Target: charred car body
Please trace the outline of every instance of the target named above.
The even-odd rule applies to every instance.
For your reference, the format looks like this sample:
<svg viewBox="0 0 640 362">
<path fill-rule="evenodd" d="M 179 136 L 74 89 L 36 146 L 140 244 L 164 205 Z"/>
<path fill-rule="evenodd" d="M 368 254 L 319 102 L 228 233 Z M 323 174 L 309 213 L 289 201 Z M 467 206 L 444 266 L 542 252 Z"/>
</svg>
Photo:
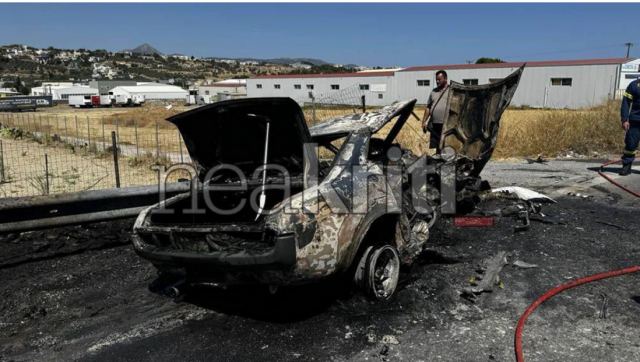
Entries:
<svg viewBox="0 0 640 362">
<path fill-rule="evenodd" d="M 166 200 L 143 211 L 134 225 L 134 246 L 137 253 L 154 264 L 163 273 L 182 273 L 188 282 L 222 285 L 241 283 L 258 283 L 277 286 L 305 283 L 337 275 L 349 275 L 370 295 L 378 299 L 389 299 L 396 289 L 400 265 L 411 263 L 423 249 L 431 228 L 446 208 L 461 213 L 472 208 L 489 186 L 478 177 L 495 147 L 500 117 L 512 98 L 523 68 L 501 81 L 487 85 L 469 86 L 452 83 L 447 102 L 448 116 L 443 128 L 442 147 L 448 151 L 432 157 L 419 157 L 400 147 L 394 140 L 413 112 L 416 100 L 397 102 L 378 111 L 341 117 L 308 128 L 300 107 L 290 98 L 259 98 L 219 102 L 177 115 L 169 119 L 180 131 L 196 168 L 191 191 Z M 245 179 L 242 174 L 254 175 Z"/>
</svg>

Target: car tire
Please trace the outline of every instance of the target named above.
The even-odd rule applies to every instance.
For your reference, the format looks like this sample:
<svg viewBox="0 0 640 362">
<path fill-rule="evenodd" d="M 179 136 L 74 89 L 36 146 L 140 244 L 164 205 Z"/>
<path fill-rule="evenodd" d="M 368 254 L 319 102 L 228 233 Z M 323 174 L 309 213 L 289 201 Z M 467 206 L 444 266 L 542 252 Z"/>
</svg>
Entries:
<svg viewBox="0 0 640 362">
<path fill-rule="evenodd" d="M 368 297 L 378 301 L 386 301 L 391 299 L 395 294 L 399 279 L 401 264 L 399 254 L 396 248 L 390 245 L 370 246 L 363 254 L 356 272 L 356 281 Z"/>
</svg>

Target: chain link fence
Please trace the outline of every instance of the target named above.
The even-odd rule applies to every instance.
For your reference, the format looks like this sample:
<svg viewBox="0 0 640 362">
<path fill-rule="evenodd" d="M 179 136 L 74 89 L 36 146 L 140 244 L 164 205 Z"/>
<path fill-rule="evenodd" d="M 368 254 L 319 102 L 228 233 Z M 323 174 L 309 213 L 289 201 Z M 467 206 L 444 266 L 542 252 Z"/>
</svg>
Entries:
<svg viewBox="0 0 640 362">
<path fill-rule="evenodd" d="M 158 166 L 169 167 L 175 163 L 192 163 L 180 134 L 175 125 L 163 120 L 149 120 L 154 116 L 137 119 L 128 119 L 115 114 L 99 115 L 81 113 L 72 116 L 33 112 L 0 113 L 0 197 L 15 197 L 58 194 L 98 189 L 156 184 L 159 178 Z M 315 95 L 311 102 L 302 107 L 309 126 L 340 116 L 365 112 L 374 109 L 365 105 L 364 93 L 357 85 L 342 90 Z M 177 172 L 172 174 L 170 180 L 190 177 Z"/>
<path fill-rule="evenodd" d="M 366 101 L 363 90 L 361 90 L 359 85 L 355 85 L 341 90 L 318 94 L 314 94 L 310 102 L 305 102 L 303 106 L 303 110 L 308 123 L 312 125 L 334 118 L 349 114 L 363 113 L 367 111 Z"/>
<path fill-rule="evenodd" d="M 168 167 L 173 164 L 191 162 L 180 134 L 172 124 L 162 121 L 140 123 L 135 120 L 123 120 L 100 117 L 59 117 L 26 112 L 22 113 L 0 113 L 0 197 L 13 197 L 55 194 L 107 188 L 156 184 L 158 180 L 157 165 Z M 174 178 L 180 177 L 178 172 Z"/>
</svg>

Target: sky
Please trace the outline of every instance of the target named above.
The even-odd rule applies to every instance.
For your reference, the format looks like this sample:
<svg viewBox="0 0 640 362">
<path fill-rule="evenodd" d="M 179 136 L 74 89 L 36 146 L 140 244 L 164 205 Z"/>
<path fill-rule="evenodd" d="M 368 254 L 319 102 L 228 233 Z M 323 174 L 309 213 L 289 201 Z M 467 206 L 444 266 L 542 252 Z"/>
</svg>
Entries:
<svg viewBox="0 0 640 362">
<path fill-rule="evenodd" d="M 118 4 L 13 4 L 1 3 L 0 8 L 0 44 L 23 44 L 40 47 L 103 49 L 114 51 L 131 48 L 146 42 L 165 54 L 178 53 L 199 56 L 270 58 L 281 57 L 299 57 L 318 58 L 332 63 L 374 66 L 401 66 L 464 63 L 482 57 L 496 57 L 508 61 L 576 59 L 626 56 L 625 42 L 633 42 L 631 56 L 640 57 L 639 4 L 365 4 L 361 3 L 343 4 Z"/>
</svg>

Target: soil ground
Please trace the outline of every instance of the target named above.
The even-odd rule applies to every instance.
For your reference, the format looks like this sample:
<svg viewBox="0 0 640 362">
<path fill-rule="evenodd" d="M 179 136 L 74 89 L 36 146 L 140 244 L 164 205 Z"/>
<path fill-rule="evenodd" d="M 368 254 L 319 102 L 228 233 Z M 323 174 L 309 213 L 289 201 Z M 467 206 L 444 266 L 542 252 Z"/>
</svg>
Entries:
<svg viewBox="0 0 640 362">
<path fill-rule="evenodd" d="M 513 361 L 513 334 L 518 317 L 535 298 L 556 285 L 576 277 L 640 263 L 640 227 L 636 221 L 640 203 L 596 176 L 597 162 L 555 161 L 545 164 L 511 161 L 490 163 L 483 174 L 495 186 L 519 185 L 546 192 L 559 202 L 544 208 L 545 222 L 534 222 L 528 231 L 514 232 L 512 219 L 501 219 L 491 228 L 456 228 L 448 221 L 441 222 L 432 234 L 430 245 L 413 268 L 405 273 L 396 298 L 387 303 L 373 303 L 356 293 L 329 283 L 282 289 L 272 297 L 262 288 L 194 290 L 178 301 L 149 292 L 148 285 L 157 277 L 153 267 L 135 255 L 130 244 L 131 220 L 61 228 L 0 237 L 0 263 L 0 360 L 270 360 L 339 360 Z M 640 355 L 640 275 L 630 275 L 597 282 L 565 292 L 544 304 L 530 317 L 524 331 L 524 348 L 527 361 L 632 361 Z M 462 298 L 459 291 L 468 286 L 480 262 L 499 251 L 508 251 L 508 263 L 500 273 L 503 286 L 472 301 Z M 640 191 L 640 172 L 619 180 Z M 538 266 L 524 269 L 512 265 L 517 260 Z"/>
</svg>

